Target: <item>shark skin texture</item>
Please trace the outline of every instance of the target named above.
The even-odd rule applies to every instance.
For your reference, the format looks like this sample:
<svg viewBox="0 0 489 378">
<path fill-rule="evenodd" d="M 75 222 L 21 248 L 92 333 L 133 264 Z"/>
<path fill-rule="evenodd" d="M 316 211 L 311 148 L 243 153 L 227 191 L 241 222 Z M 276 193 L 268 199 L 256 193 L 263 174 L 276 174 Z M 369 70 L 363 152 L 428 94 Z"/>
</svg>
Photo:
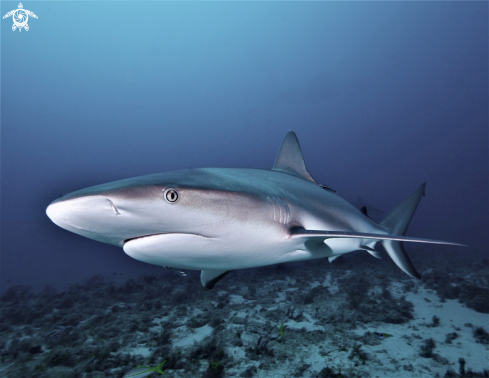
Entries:
<svg viewBox="0 0 489 378">
<path fill-rule="evenodd" d="M 144 262 L 174 269 L 201 270 L 201 282 L 204 287 L 211 288 L 228 273 L 235 270 L 310 259 L 328 258 L 330 262 L 343 254 L 363 249 L 377 258 L 381 257 L 379 242 L 399 268 L 412 277 L 421 278 L 402 246 L 402 241 L 465 246 L 457 243 L 404 236 L 425 189 L 424 183 L 381 222 L 377 223 L 366 215 L 366 211 L 357 209 L 327 186 L 317 183 L 306 169 L 300 146 L 295 133 L 291 131 L 285 136 L 272 169 L 203 168 L 175 171 L 132 178 L 95 186 L 73 192 L 55 200 L 46 209 L 47 216 L 58 226 L 87 238 L 121 247 L 127 255 Z"/>
</svg>

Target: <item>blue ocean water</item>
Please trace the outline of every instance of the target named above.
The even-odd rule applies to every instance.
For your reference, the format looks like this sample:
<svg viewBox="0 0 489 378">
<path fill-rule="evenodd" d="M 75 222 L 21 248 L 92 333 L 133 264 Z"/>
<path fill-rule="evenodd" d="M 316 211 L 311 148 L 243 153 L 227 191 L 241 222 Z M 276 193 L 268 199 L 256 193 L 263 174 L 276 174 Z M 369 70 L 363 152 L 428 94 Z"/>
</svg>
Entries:
<svg viewBox="0 0 489 378">
<path fill-rule="evenodd" d="M 32 1 L 22 3 L 2 1 L 1 16 L 20 8 L 35 14 L 17 13 L 16 23 L 27 21 L 28 30 L 16 28 L 12 15 L 1 20 L 1 170 L 0 289 L 2 296 L 1 374 L 8 376 L 121 376 L 139 365 L 155 367 L 165 359 L 166 374 L 178 377 L 221 376 L 338 376 L 340 367 L 344 376 L 443 376 L 450 369 L 461 376 L 462 362 L 478 373 L 487 368 L 487 329 L 489 208 L 488 101 L 488 5 L 484 2 L 61 2 Z M 44 213 L 54 199 L 86 187 L 146 174 L 201 167 L 271 169 L 284 134 L 293 129 L 297 133 L 309 173 L 358 207 L 365 206 L 378 222 L 425 181 L 426 191 L 406 235 L 468 244 L 470 248 L 405 244 L 407 251 L 424 280 L 416 282 L 399 270 L 386 254 L 380 261 L 363 252 L 343 256 L 330 265 L 325 259 L 230 273 L 211 291 L 202 290 L 198 272 L 189 271 L 187 277 L 130 258 L 120 248 L 94 241 L 58 228 Z M 276 336 L 281 324 L 286 322 L 284 336 Z M 395 334 L 380 340 L 376 333 Z M 298 307 L 291 316 L 290 305 Z"/>
</svg>

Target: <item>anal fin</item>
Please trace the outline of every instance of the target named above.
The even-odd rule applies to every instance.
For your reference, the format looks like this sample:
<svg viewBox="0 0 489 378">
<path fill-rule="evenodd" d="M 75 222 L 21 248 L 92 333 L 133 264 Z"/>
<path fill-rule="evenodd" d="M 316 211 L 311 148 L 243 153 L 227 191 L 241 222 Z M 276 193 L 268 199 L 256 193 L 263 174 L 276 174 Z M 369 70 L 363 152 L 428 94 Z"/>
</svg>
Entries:
<svg viewBox="0 0 489 378">
<path fill-rule="evenodd" d="M 377 250 L 375 249 L 377 242 L 376 240 L 372 240 L 360 246 L 361 249 L 366 251 L 376 258 L 381 259 L 382 257 L 381 253 Z"/>
<path fill-rule="evenodd" d="M 382 259 L 382 257 L 381 253 L 375 250 L 369 248 L 361 247 L 374 257 L 380 259 Z"/>
</svg>

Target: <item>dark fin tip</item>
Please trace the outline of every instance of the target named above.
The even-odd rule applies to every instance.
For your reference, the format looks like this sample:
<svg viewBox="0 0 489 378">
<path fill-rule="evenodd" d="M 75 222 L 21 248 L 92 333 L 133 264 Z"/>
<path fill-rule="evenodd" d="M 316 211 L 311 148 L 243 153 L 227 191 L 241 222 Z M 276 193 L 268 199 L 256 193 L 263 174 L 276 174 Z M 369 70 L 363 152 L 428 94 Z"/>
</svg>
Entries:
<svg viewBox="0 0 489 378">
<path fill-rule="evenodd" d="M 204 287 L 206 288 L 204 289 L 213 289 L 216 284 L 225 276 L 231 272 L 232 271 L 227 271 L 217 276 L 211 280 L 208 281 Z"/>
<path fill-rule="evenodd" d="M 421 185 L 423 189 L 422 196 L 426 196 L 425 192 L 426 182 L 425 182 Z"/>
</svg>

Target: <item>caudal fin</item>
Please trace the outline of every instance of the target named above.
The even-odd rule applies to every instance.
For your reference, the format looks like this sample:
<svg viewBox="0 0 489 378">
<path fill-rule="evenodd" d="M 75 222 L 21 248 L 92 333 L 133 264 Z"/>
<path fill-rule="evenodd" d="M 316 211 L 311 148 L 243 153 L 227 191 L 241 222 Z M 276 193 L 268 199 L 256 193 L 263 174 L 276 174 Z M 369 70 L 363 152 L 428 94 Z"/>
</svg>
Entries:
<svg viewBox="0 0 489 378">
<path fill-rule="evenodd" d="M 380 224 L 388 229 L 390 235 L 400 235 L 404 236 L 415 211 L 421 199 L 421 197 L 425 195 L 425 182 L 420 187 L 390 213 Z M 401 241 L 387 240 L 380 240 L 383 246 L 389 255 L 399 268 L 409 275 L 416 278 L 420 279 L 421 275 L 417 271 L 410 260 L 403 246 Z"/>
<path fill-rule="evenodd" d="M 290 230 L 290 237 L 295 238 L 300 238 L 308 240 L 315 240 L 323 241 L 333 238 L 348 238 L 365 239 L 360 249 L 364 249 L 376 257 L 380 256 L 375 249 L 375 244 L 380 241 L 389 255 L 399 268 L 409 275 L 418 279 L 422 278 L 413 265 L 403 247 L 402 242 L 412 242 L 463 246 L 468 247 L 467 245 L 444 241 L 404 236 L 414 213 L 422 196 L 424 196 L 425 182 L 409 197 L 395 209 L 380 223 L 389 233 L 368 233 L 344 231 L 307 230 L 300 227 L 295 227 Z M 334 260 L 335 256 L 331 256 L 330 261 Z"/>
</svg>

